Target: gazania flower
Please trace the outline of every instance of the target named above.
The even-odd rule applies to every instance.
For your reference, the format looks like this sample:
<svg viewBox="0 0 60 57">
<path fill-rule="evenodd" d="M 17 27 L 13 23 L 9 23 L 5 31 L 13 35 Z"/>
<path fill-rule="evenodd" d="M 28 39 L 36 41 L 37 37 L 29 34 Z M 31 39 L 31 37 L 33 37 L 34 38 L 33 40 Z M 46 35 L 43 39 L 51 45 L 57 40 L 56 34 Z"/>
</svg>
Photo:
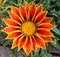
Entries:
<svg viewBox="0 0 60 57">
<path fill-rule="evenodd" d="M 7 33 L 9 35 L 5 38 L 8 39 L 13 39 L 13 43 L 11 48 L 14 49 L 12 48 L 18 47 L 18 52 L 22 47 L 23 49 L 27 55 L 29 55 L 31 51 L 36 51 L 36 47 L 44 49 L 46 49 L 45 43 L 48 42 L 53 42 L 52 38 L 50 37 L 54 35 L 49 31 L 55 27 L 55 26 L 49 23 L 52 21 L 52 17 L 46 17 L 46 16 L 48 12 L 49 11 L 43 11 L 42 5 L 36 6 L 35 3 L 31 3 L 33 4 L 31 5 L 27 2 L 26 1 L 26 6 L 25 7 L 21 4 L 20 3 L 19 8 L 12 6 L 11 7 L 11 12 L 8 12 L 8 13 L 10 17 L 11 18 L 4 18 L 3 20 L 6 24 L 8 26 L 3 29 L 2 30 L 2 31 Z"/>
</svg>

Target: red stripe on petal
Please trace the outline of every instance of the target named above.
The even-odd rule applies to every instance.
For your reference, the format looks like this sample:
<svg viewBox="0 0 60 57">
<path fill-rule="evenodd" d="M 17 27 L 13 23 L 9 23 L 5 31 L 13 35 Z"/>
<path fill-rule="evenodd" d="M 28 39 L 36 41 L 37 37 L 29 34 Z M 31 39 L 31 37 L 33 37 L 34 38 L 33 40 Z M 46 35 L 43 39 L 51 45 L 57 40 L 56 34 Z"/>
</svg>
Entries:
<svg viewBox="0 0 60 57">
<path fill-rule="evenodd" d="M 19 7 L 19 12 L 22 19 L 26 19 L 26 11 L 23 5 L 20 4 Z"/>
<path fill-rule="evenodd" d="M 46 49 L 44 40 L 39 36 L 37 34 L 35 37 L 36 43 L 39 48 Z"/>
<path fill-rule="evenodd" d="M 19 25 L 15 22 L 13 20 L 4 18 L 3 21 L 8 25 L 14 26 L 18 26 Z"/>
<path fill-rule="evenodd" d="M 39 25 L 39 28 L 43 28 L 51 30 L 51 29 L 55 28 L 55 26 L 49 23 L 43 23 Z"/>
<path fill-rule="evenodd" d="M 27 15 L 26 16 L 27 21 L 29 18 L 28 13 L 30 6 L 30 5 L 26 0 L 26 6 L 25 7 Z"/>
<path fill-rule="evenodd" d="M 27 55 L 29 55 L 31 51 L 31 42 L 30 37 L 27 42 L 23 47 L 24 50 Z"/>
<path fill-rule="evenodd" d="M 45 17 L 43 21 L 41 22 L 44 23 L 50 23 L 52 21 L 53 17 Z"/>
<path fill-rule="evenodd" d="M 21 37 L 18 44 L 18 51 L 23 47 L 26 41 L 26 37 Z"/>
<path fill-rule="evenodd" d="M 30 6 L 30 5 L 26 0 L 26 5 L 25 8 L 28 15 L 28 11 Z"/>
<path fill-rule="evenodd" d="M 18 16 L 19 14 L 19 9 L 17 7 L 11 6 L 11 11 L 17 14 Z"/>
<path fill-rule="evenodd" d="M 41 37 L 43 38 L 45 42 L 53 42 L 53 39 L 50 37 Z"/>
<path fill-rule="evenodd" d="M 42 28 L 39 30 L 38 31 L 38 32 L 41 36 L 46 37 L 52 36 L 53 35 L 49 30 Z"/>
<path fill-rule="evenodd" d="M 36 17 L 35 19 L 37 23 L 38 21 L 39 23 L 43 21 L 45 16 L 46 16 L 47 12 L 48 11 L 46 11 L 39 13 Z"/>
<path fill-rule="evenodd" d="M 36 10 L 36 15 L 34 16 L 37 16 L 43 9 L 42 8 L 42 4 L 38 6 Z"/>
<path fill-rule="evenodd" d="M 11 50 L 12 49 L 18 46 L 18 44 L 20 37 L 16 38 L 13 40 L 12 48 L 11 46 Z"/>
<path fill-rule="evenodd" d="M 18 30 L 18 28 L 10 27 L 5 27 L 5 28 L 0 31 L 2 31 L 8 33 L 12 32 L 13 31 Z"/>
<path fill-rule="evenodd" d="M 8 35 L 6 39 L 13 39 L 21 35 L 21 33 L 16 31 L 17 32 L 13 32 L 9 34 Z"/>
<path fill-rule="evenodd" d="M 36 43 L 35 38 L 32 38 L 31 36 L 31 46 L 32 44 L 31 49 L 34 51 L 36 51 Z"/>
<path fill-rule="evenodd" d="M 33 17 L 34 17 L 36 9 L 35 3 L 32 3 L 32 4 L 29 9 L 29 13 L 28 13 L 31 20 Z"/>
<path fill-rule="evenodd" d="M 10 17 L 12 18 L 10 19 L 16 20 L 14 21 L 21 22 L 22 21 L 20 17 L 16 14 L 14 13 L 8 12 Z"/>
</svg>

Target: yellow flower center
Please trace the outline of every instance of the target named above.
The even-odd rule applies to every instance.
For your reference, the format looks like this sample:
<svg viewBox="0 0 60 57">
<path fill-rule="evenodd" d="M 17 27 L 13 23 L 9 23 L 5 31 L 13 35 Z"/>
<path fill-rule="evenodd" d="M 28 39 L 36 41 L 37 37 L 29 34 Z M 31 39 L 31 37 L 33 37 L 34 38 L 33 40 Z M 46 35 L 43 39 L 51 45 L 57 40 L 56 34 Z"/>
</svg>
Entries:
<svg viewBox="0 0 60 57">
<path fill-rule="evenodd" d="M 22 31 L 25 35 L 29 36 L 34 34 L 36 30 L 36 27 L 34 23 L 30 21 L 27 21 L 23 23 L 22 27 Z"/>
</svg>

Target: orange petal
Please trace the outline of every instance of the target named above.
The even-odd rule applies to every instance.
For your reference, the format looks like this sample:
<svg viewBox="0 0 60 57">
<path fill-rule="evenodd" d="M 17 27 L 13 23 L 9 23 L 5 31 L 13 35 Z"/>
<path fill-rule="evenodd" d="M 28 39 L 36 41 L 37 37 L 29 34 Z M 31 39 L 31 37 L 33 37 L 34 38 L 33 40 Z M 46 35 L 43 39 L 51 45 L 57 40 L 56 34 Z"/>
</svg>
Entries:
<svg viewBox="0 0 60 57">
<path fill-rule="evenodd" d="M 23 20 L 26 19 L 26 11 L 23 5 L 20 4 L 19 7 L 19 11 L 20 15 Z"/>
<path fill-rule="evenodd" d="M 28 14 L 29 18 L 32 19 L 34 18 L 36 9 L 35 3 L 32 3 L 32 4 L 29 9 Z"/>
<path fill-rule="evenodd" d="M 38 6 L 36 10 L 36 15 L 34 16 L 37 16 L 43 9 L 42 8 L 42 4 Z"/>
<path fill-rule="evenodd" d="M 0 2 L 1 4 L 3 0 L 0 0 Z"/>
<path fill-rule="evenodd" d="M 41 22 L 44 23 L 50 23 L 52 21 L 53 17 L 45 17 L 43 21 Z"/>
<path fill-rule="evenodd" d="M 24 45 L 26 41 L 26 36 L 25 38 L 24 36 L 20 38 L 18 45 L 18 51 L 20 51 L 20 50 Z"/>
<path fill-rule="evenodd" d="M 19 9 L 17 7 L 11 6 L 11 8 L 12 12 L 17 13 L 15 14 L 19 15 Z"/>
<path fill-rule="evenodd" d="M 38 31 L 38 32 L 41 36 L 46 37 L 52 36 L 53 35 L 49 30 L 42 28 L 39 30 Z"/>
<path fill-rule="evenodd" d="M 21 35 L 22 34 L 18 31 L 14 31 L 14 32 L 9 33 L 6 39 L 13 39 Z"/>
<path fill-rule="evenodd" d="M 40 28 L 44 28 L 50 30 L 54 28 L 55 28 L 55 26 L 49 23 L 41 23 L 41 24 L 37 26 Z"/>
<path fill-rule="evenodd" d="M 30 38 L 29 38 L 25 45 L 23 47 L 24 50 L 27 55 L 29 55 L 31 51 L 31 42 Z"/>
<path fill-rule="evenodd" d="M 36 33 L 35 35 L 37 35 L 35 37 L 36 43 L 39 48 L 46 49 L 45 45 L 45 41 Z"/>
<path fill-rule="evenodd" d="M 16 14 L 11 12 L 8 12 L 9 15 L 11 19 L 12 19 L 20 23 L 22 21 L 20 17 Z"/>
<path fill-rule="evenodd" d="M 2 31 L 8 33 L 12 32 L 13 31 L 18 30 L 18 28 L 10 27 L 5 27 L 5 28 L 0 31 Z"/>
<path fill-rule="evenodd" d="M 19 36 L 17 39 L 16 37 L 13 41 L 13 43 L 11 49 L 12 49 L 18 46 L 18 42 L 20 38 Z"/>
<path fill-rule="evenodd" d="M 31 38 L 33 37 L 29 38 L 31 39 L 31 46 L 32 44 L 31 49 L 34 51 L 36 51 L 36 43 L 35 38 Z"/>
<path fill-rule="evenodd" d="M 45 11 L 40 13 L 36 16 L 35 21 L 41 23 L 44 19 L 45 15 L 46 17 L 47 11 Z"/>
<path fill-rule="evenodd" d="M 53 39 L 50 37 L 41 37 L 43 38 L 45 42 L 53 42 Z"/>
<path fill-rule="evenodd" d="M 28 11 L 30 6 L 30 5 L 26 0 L 26 6 L 25 7 L 28 15 Z"/>
<path fill-rule="evenodd" d="M 6 24 L 7 25 L 8 25 L 11 26 L 9 25 L 13 26 L 17 26 L 19 25 L 15 22 L 13 20 L 4 18 L 3 20 Z"/>
</svg>

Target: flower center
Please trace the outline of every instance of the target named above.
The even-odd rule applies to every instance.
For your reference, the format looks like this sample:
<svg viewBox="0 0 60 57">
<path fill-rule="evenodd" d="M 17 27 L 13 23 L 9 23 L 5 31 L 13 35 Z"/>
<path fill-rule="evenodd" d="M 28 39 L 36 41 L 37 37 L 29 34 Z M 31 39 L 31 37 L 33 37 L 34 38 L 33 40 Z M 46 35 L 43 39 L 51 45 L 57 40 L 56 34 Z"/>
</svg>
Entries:
<svg viewBox="0 0 60 57">
<path fill-rule="evenodd" d="M 34 34 L 36 30 L 36 27 L 34 23 L 30 21 L 27 21 L 23 23 L 22 27 L 22 31 L 25 35 L 29 36 Z"/>
</svg>

